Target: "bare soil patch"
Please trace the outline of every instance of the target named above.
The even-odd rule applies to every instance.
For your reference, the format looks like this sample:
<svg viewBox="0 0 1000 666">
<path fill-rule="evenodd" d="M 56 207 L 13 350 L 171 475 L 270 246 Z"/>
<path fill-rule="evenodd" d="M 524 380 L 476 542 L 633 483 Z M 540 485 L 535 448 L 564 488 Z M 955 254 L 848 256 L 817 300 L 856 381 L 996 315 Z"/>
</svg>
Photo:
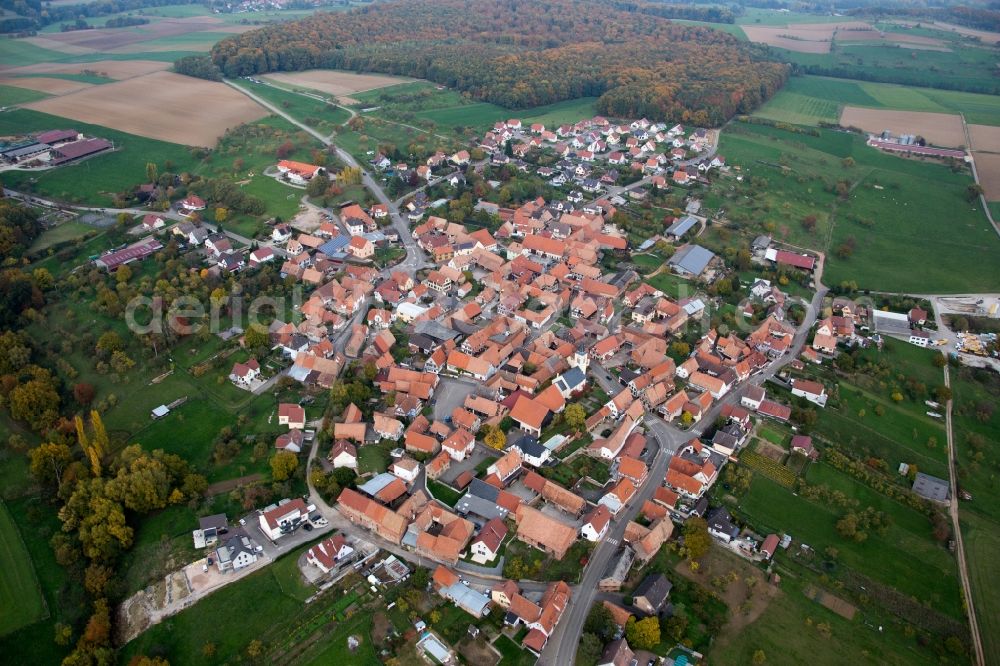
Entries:
<svg viewBox="0 0 1000 666">
<path fill-rule="evenodd" d="M 697 573 L 692 573 L 686 561 L 677 564 L 676 571 L 685 577 L 706 587 L 719 596 L 731 610 L 730 619 L 715 639 L 723 644 L 738 634 L 762 615 L 773 598 L 779 594 L 780 590 L 767 582 L 764 572 L 732 553 L 717 546 L 712 548 L 703 560 Z M 725 583 L 720 586 L 714 585 L 712 581 L 721 580 Z M 755 582 L 747 583 L 752 578 Z"/>
<path fill-rule="evenodd" d="M 741 25 L 741 27 L 750 41 L 764 44 L 797 52 L 808 53 L 829 53 L 831 45 L 830 37 L 822 35 L 796 34 L 788 28 Z"/>
<path fill-rule="evenodd" d="M 809 598 L 848 620 L 852 620 L 856 612 L 856 607 L 844 600 L 823 590 L 810 586 L 804 590 L 804 594 Z"/>
<path fill-rule="evenodd" d="M 330 70 L 308 70 L 300 72 L 288 73 L 287 72 L 268 74 L 265 78 L 281 84 L 306 88 L 310 88 L 336 96 L 345 95 L 389 86 L 409 81 L 410 79 L 374 74 L 357 74 L 349 72 Z"/>
<path fill-rule="evenodd" d="M 992 201 L 1000 201 L 1000 154 L 996 153 L 988 153 L 974 152 L 973 155 L 975 161 L 977 172 L 987 200 Z"/>
<path fill-rule="evenodd" d="M 466 663 L 478 666 L 495 666 L 501 659 L 481 635 L 474 639 L 468 635 L 455 646 L 457 651 L 465 658 Z"/>
<path fill-rule="evenodd" d="M 91 72 L 117 80 L 135 77 L 170 68 L 170 63 L 147 60 L 102 60 L 93 62 L 73 64 L 61 63 L 42 63 L 7 69 L 0 68 L 6 74 L 36 74 L 40 75 L 51 74 L 79 74 Z"/>
<path fill-rule="evenodd" d="M 966 139 L 960 116 L 952 114 L 890 110 L 886 109 L 873 109 L 845 106 L 841 114 L 840 125 L 858 127 L 868 132 L 877 133 L 888 130 L 895 134 L 912 134 L 924 137 L 931 144 L 942 147 L 957 148 L 965 145 Z"/>
<path fill-rule="evenodd" d="M 190 146 L 213 146 L 225 130 L 267 116 L 267 111 L 243 95 L 222 83 L 198 79 L 163 71 L 91 88 L 74 93 L 33 103 L 25 107 L 55 115 L 114 128 L 125 132 Z"/>
<path fill-rule="evenodd" d="M 55 78 L 34 77 L 13 77 L 9 78 L 0 78 L 0 84 L 10 86 L 23 88 L 47 93 L 55 95 L 61 95 L 70 93 L 92 87 L 92 85 L 84 82 Z"/>
<path fill-rule="evenodd" d="M 970 124 L 968 127 L 971 138 L 972 144 L 971 148 L 976 151 L 1000 153 L 1000 126 L 991 126 Z"/>
<path fill-rule="evenodd" d="M 758 453 L 776 462 L 781 463 L 787 452 L 783 448 L 765 440 L 758 440 L 758 444 L 756 450 Z"/>
</svg>

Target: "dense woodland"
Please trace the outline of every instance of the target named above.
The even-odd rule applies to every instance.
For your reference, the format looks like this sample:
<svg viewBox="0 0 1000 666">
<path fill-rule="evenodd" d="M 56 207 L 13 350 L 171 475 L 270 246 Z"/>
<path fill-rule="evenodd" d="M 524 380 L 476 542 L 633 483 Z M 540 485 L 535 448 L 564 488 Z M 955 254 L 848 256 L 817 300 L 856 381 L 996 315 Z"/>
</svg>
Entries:
<svg viewBox="0 0 1000 666">
<path fill-rule="evenodd" d="M 466 92 L 473 98 L 512 108 L 524 108 L 587 96 L 597 96 L 599 112 L 618 117 L 636 116 L 714 126 L 736 114 L 751 111 L 780 88 L 787 76 L 787 66 L 766 60 L 766 50 L 710 28 L 679 25 L 650 14 L 617 10 L 613 4 L 588 0 L 549 0 L 532 4 L 518 0 L 440 0 L 430 3 L 387 2 L 344 13 L 322 13 L 298 21 L 269 26 L 223 40 L 214 47 L 211 56 L 226 76 L 235 77 L 267 72 L 324 68 L 379 72 L 425 78 Z"/>
</svg>

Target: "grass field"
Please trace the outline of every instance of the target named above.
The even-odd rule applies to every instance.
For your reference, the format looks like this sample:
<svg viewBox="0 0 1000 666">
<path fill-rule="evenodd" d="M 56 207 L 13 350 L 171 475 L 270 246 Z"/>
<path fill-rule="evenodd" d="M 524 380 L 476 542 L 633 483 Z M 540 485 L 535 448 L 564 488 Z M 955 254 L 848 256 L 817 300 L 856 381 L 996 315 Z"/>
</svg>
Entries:
<svg viewBox="0 0 1000 666">
<path fill-rule="evenodd" d="M 38 91 L 7 85 L 0 85 L 0 106 L 11 106 L 33 102 L 49 97 L 48 94 Z"/>
<path fill-rule="evenodd" d="M 300 94 L 282 89 L 274 85 L 258 84 L 247 81 L 238 81 L 238 85 L 247 89 L 257 95 L 281 108 L 298 119 L 311 125 L 315 125 L 317 121 L 338 125 L 347 121 L 351 115 L 345 109 L 327 104 Z"/>
<path fill-rule="evenodd" d="M 892 523 L 884 536 L 871 532 L 864 544 L 841 538 L 835 527 L 843 511 L 796 496 L 788 489 L 763 476 L 755 474 L 750 490 L 742 499 L 739 513 L 744 514 L 755 529 L 789 534 L 821 553 L 829 546 L 837 548 L 839 566 L 851 568 L 930 604 L 942 613 L 961 619 L 962 613 L 955 561 L 948 551 L 931 540 L 931 525 L 926 517 L 862 485 L 841 472 L 820 463 L 811 466 L 808 475 L 809 483 L 821 483 L 859 500 L 861 507 L 872 506 L 890 516 Z"/>
<path fill-rule="evenodd" d="M 708 654 L 714 664 L 750 664 L 757 649 L 763 651 L 768 663 L 787 664 L 809 663 L 818 666 L 835 666 L 845 663 L 869 661 L 872 655 L 878 655 L 879 663 L 904 665 L 940 663 L 930 651 L 918 649 L 915 639 L 905 637 L 902 630 L 894 624 L 886 624 L 882 633 L 866 625 L 861 614 L 849 621 L 810 599 L 802 592 L 807 583 L 782 571 L 781 592 L 771 600 L 762 615 L 725 643 L 716 643 Z M 823 622 L 830 627 L 829 636 L 825 635 L 816 627 Z"/>
<path fill-rule="evenodd" d="M 962 513 L 975 512 L 990 520 L 992 525 L 1000 525 L 1000 506 L 993 500 L 1000 491 L 1000 454 L 995 443 L 1000 442 L 1000 415 L 996 408 L 996 392 L 1000 384 L 995 373 L 976 371 L 966 368 L 951 368 L 950 375 L 954 403 L 953 412 L 953 432 L 958 461 L 959 484 L 973 494 L 973 500 L 962 504 Z"/>
<path fill-rule="evenodd" d="M 944 113 L 963 113 L 970 124 L 1000 125 L 1000 96 L 832 78 L 817 76 L 799 76 L 789 79 L 784 88 L 753 115 L 796 124 L 814 125 L 820 122 L 837 122 L 841 108 L 845 105 L 882 109 Z"/>
<path fill-rule="evenodd" d="M 1000 663 L 1000 591 L 995 582 L 996 561 L 993 559 L 1000 548 L 1000 525 L 988 519 L 963 513 L 961 520 L 966 556 L 979 630 L 986 658 L 988 664 Z"/>
<path fill-rule="evenodd" d="M 5 635 L 19 628 L 33 623 L 46 616 L 47 611 L 31 561 L 22 539 L 6 505 L 0 500 L 0 635 Z"/>
<path fill-rule="evenodd" d="M 860 287 L 912 293 L 936 293 L 989 291 L 1000 282 L 1000 264 L 992 260 L 1000 246 L 1000 241 L 976 203 L 969 204 L 965 196 L 972 177 L 942 165 L 887 155 L 866 146 L 862 136 L 820 129 L 818 137 L 764 126 L 732 123 L 722 135 L 719 149 L 730 164 L 740 165 L 744 178 L 742 185 L 722 179 L 713 190 L 733 220 L 726 233 L 736 228 L 749 239 L 764 231 L 793 244 L 828 252 L 823 280 L 826 285 L 854 280 Z M 854 242 L 854 252 L 848 257 L 838 257 L 835 251 L 844 243 Z M 816 228 L 810 232 L 800 225 L 805 216 L 816 216 Z M 719 232 L 713 225 L 700 241 L 708 246 Z M 833 191 L 838 180 L 848 184 L 848 193 L 840 197 Z M 939 233 L 945 220 L 949 234 Z"/>
<path fill-rule="evenodd" d="M 83 201 L 110 206 L 114 193 L 133 187 L 144 178 L 145 166 L 152 156 L 160 164 L 170 161 L 178 171 L 190 170 L 196 165 L 189 149 L 180 145 L 137 136 L 99 126 L 67 120 L 63 118 L 29 110 L 17 110 L 0 114 L 0 134 L 42 131 L 65 126 L 70 121 L 76 129 L 89 135 L 103 137 L 115 142 L 115 152 L 45 172 L 8 172 L 4 174 L 4 184 L 14 189 L 30 189 L 42 195 L 50 195 L 69 202 Z"/>
<path fill-rule="evenodd" d="M 38 252 L 60 243 L 82 237 L 89 233 L 96 232 L 96 228 L 89 225 L 77 222 L 65 222 L 53 228 L 48 229 L 38 236 L 29 248 L 30 253 Z"/>
</svg>

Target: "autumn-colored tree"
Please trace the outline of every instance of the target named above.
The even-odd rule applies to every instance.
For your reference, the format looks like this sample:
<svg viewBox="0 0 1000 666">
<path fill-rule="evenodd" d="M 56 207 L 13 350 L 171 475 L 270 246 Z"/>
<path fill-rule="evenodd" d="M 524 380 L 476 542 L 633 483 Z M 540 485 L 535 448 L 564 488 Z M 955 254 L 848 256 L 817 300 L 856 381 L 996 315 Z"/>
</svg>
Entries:
<svg viewBox="0 0 1000 666">
<path fill-rule="evenodd" d="M 113 352 L 123 350 L 125 345 L 116 331 L 108 331 L 101 335 L 97 342 L 96 349 L 98 356 L 102 358 L 109 358 Z"/>
<path fill-rule="evenodd" d="M 246 331 L 244 335 L 245 346 L 252 351 L 257 353 L 265 351 L 270 342 L 268 331 L 262 326 L 258 324 L 251 324 Z"/>
<path fill-rule="evenodd" d="M 85 407 L 91 404 L 96 395 L 96 389 L 92 384 L 85 382 L 81 382 L 74 385 L 73 390 L 74 398 L 78 404 Z"/>
<path fill-rule="evenodd" d="M 763 666 L 766 662 L 766 656 L 765 652 L 761 649 L 756 649 L 752 656 L 752 664 L 755 666 Z"/>
<path fill-rule="evenodd" d="M 287 451 L 279 451 L 270 459 L 270 465 L 272 472 L 272 478 L 276 481 L 284 481 L 290 478 L 294 473 L 298 466 L 298 457 L 294 453 Z"/>
<path fill-rule="evenodd" d="M 229 216 L 229 210 L 224 207 L 216 207 L 214 214 L 214 218 L 217 223 L 221 223 L 226 221 Z"/>
<path fill-rule="evenodd" d="M 571 428 L 578 431 L 583 428 L 586 422 L 586 411 L 584 407 L 577 403 L 571 403 L 565 407 L 563 418 L 566 424 Z"/>
<path fill-rule="evenodd" d="M 685 522 L 682 531 L 684 539 L 684 548 L 689 561 L 698 561 L 709 551 L 711 544 L 711 538 L 708 533 L 707 523 L 702 517 L 692 517 Z"/>
<path fill-rule="evenodd" d="M 15 387 L 10 393 L 8 397 L 9 410 L 13 418 L 28 423 L 33 429 L 41 431 L 55 423 L 58 418 L 58 411 L 60 404 L 60 398 L 47 372 L 39 372 L 35 379 L 31 379 Z"/>
<path fill-rule="evenodd" d="M 258 639 L 254 639 L 247 645 L 246 653 L 248 657 L 254 660 L 258 659 L 264 655 L 265 649 L 263 642 Z"/>
<path fill-rule="evenodd" d="M 29 451 L 30 464 L 29 468 L 36 481 L 42 485 L 58 487 L 61 483 L 62 473 L 72 461 L 72 454 L 70 449 L 67 445 L 60 443 L 43 443 Z"/>
<path fill-rule="evenodd" d="M 489 432 L 485 435 L 484 440 L 485 444 L 491 448 L 498 450 L 502 450 L 506 443 L 506 437 L 502 430 L 498 428 L 491 428 Z"/>
<path fill-rule="evenodd" d="M 94 603 L 93 613 L 88 621 L 81 640 L 94 646 L 100 646 L 107 645 L 110 640 L 111 625 L 110 612 L 107 600 L 103 598 L 98 598 Z"/>
<path fill-rule="evenodd" d="M 626 638 L 631 647 L 642 649 L 651 649 L 660 643 L 660 627 L 658 617 L 648 617 L 641 620 L 636 620 L 635 617 L 630 617 L 626 623 L 625 632 Z"/>
</svg>

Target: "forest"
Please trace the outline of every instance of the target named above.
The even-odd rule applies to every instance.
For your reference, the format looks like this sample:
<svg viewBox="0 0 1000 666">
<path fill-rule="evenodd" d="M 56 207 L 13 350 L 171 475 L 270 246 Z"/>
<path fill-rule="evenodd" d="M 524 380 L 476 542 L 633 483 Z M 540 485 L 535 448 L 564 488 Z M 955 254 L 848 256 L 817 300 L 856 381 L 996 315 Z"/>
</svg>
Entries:
<svg viewBox="0 0 1000 666">
<path fill-rule="evenodd" d="M 301 20 L 261 28 L 222 40 L 212 49 L 212 59 L 227 77 L 236 77 L 275 71 L 292 71 L 319 68 L 377 72 L 428 79 L 465 92 L 472 98 L 518 109 L 587 96 L 599 97 L 597 109 L 606 115 L 718 125 L 736 114 L 752 111 L 782 86 L 788 74 L 788 66 L 769 60 L 766 49 L 709 28 L 676 24 L 642 10 L 625 11 L 604 0 L 550 0 L 529 3 L 522 0 L 438 0 L 427 3 L 385 2 L 338 14 L 321 13 Z"/>
</svg>

